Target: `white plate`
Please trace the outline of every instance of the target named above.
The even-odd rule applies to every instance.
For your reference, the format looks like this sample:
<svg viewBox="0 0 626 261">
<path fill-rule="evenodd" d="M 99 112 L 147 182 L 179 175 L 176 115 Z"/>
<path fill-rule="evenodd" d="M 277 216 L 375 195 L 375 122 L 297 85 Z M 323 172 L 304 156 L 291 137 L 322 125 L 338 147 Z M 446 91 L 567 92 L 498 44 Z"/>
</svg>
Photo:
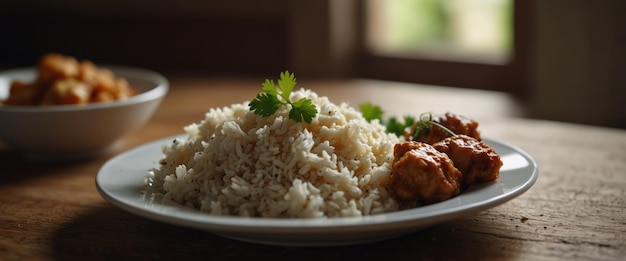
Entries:
<svg viewBox="0 0 626 261">
<path fill-rule="evenodd" d="M 146 202 L 143 197 L 142 191 L 145 187 L 150 168 L 158 167 L 158 160 L 163 156 L 161 147 L 176 138 L 171 137 L 146 144 L 123 153 L 111 159 L 103 165 L 96 177 L 96 185 L 103 198 L 120 208 L 140 216 L 163 222 L 202 230 L 233 239 L 264 244 L 291 246 L 328 246 L 357 244 L 378 241 L 401 236 L 418 231 L 432 225 L 458 218 L 494 207 L 520 195 L 529 189 L 535 182 L 538 176 L 537 164 L 528 154 L 516 147 L 489 139 L 484 139 L 501 157 L 504 164 L 501 169 L 499 181 L 473 185 L 456 197 L 442 202 L 413 209 L 355 218 L 305 219 L 283 219 L 251 218 L 213 215 L 173 203 Z"/>
</svg>

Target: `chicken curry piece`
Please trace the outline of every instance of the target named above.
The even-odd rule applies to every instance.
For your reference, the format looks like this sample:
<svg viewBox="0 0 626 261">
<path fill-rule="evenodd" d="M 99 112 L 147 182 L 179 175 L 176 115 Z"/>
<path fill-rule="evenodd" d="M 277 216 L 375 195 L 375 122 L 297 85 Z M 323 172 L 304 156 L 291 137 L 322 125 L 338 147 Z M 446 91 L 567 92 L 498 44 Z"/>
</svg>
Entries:
<svg viewBox="0 0 626 261">
<path fill-rule="evenodd" d="M 436 122 L 458 135 L 463 134 L 474 138 L 481 141 L 479 130 L 478 132 L 478 122 L 464 116 L 448 112 L 447 113 L 434 117 L 432 121 Z M 419 133 L 416 133 L 418 124 L 414 124 L 410 130 L 406 132 L 404 136 L 406 140 L 413 140 L 433 144 L 444 139 L 452 136 L 451 134 L 431 124 L 428 129 L 419 131 Z"/>
<path fill-rule="evenodd" d="M 451 159 L 445 154 L 438 151 L 430 145 L 422 142 L 409 141 L 402 143 L 396 144 L 394 148 L 394 154 L 393 169 L 388 186 L 397 199 L 404 201 L 408 201 L 417 202 L 423 204 L 429 204 L 445 200 L 460 194 L 460 184 L 462 180 L 462 174 L 454 165 Z"/>
<path fill-rule="evenodd" d="M 476 182 L 490 182 L 498 179 L 500 169 L 503 163 L 495 150 L 479 139 L 480 135 L 477 129 L 479 123 L 457 115 L 448 113 L 443 116 L 435 118 L 437 122 L 449 129 L 459 133 L 450 134 L 433 125 L 428 132 L 417 135 L 416 140 L 410 140 L 394 145 L 394 159 L 388 188 L 398 200 L 423 205 L 443 201 L 458 195 L 466 188 Z M 407 135 L 413 138 L 414 127 Z"/>
<path fill-rule="evenodd" d="M 456 136 L 447 138 L 432 145 L 436 150 L 446 154 L 454 162 L 454 166 L 462 173 L 463 177 L 462 187 L 466 187 L 476 182 L 490 182 L 499 179 L 499 171 L 503 163 L 495 150 L 483 142 L 471 137 L 464 135 L 458 135 Z"/>
</svg>

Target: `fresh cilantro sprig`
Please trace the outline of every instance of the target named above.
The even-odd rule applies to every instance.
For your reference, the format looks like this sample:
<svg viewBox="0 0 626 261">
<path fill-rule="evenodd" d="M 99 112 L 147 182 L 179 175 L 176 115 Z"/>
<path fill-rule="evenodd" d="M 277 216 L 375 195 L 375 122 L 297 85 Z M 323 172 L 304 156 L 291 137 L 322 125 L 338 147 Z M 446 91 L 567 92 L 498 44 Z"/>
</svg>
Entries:
<svg viewBox="0 0 626 261">
<path fill-rule="evenodd" d="M 420 120 L 415 123 L 415 128 L 412 134 L 412 139 L 415 140 L 422 134 L 426 136 L 430 134 L 433 126 L 440 128 L 443 131 L 447 133 L 452 136 L 456 136 L 456 134 L 452 131 L 438 122 L 434 121 L 431 113 L 424 113 L 420 115 Z"/>
<path fill-rule="evenodd" d="M 249 103 L 250 109 L 254 111 L 255 114 L 267 117 L 273 114 L 283 106 L 288 105 L 291 107 L 289 114 L 289 118 L 296 122 L 302 122 L 311 123 L 313 118 L 317 115 L 318 112 L 315 106 L 309 98 L 302 98 L 296 101 L 292 102 L 290 98 L 292 92 L 296 85 L 296 79 L 294 74 L 287 71 L 284 72 L 280 73 L 280 78 L 277 86 L 272 80 L 266 79 L 262 86 L 262 92 L 257 94 L 256 98 Z"/>
<path fill-rule="evenodd" d="M 383 118 L 384 112 L 380 106 L 367 102 L 359 104 L 359 108 L 361 111 L 364 118 L 369 122 L 375 119 L 379 120 L 380 123 L 386 126 L 386 132 L 395 134 L 397 136 L 402 136 L 404 133 L 406 128 L 411 126 L 415 123 L 415 119 L 411 116 L 405 116 L 403 122 L 399 121 L 397 118 L 393 117 L 389 118 L 386 122 Z"/>
<path fill-rule="evenodd" d="M 399 120 L 394 117 L 390 117 L 386 123 L 385 122 L 387 132 L 396 134 L 396 136 L 402 136 L 405 132 L 406 128 L 412 127 L 415 123 L 416 121 L 414 117 L 410 116 L 404 116 L 403 118 L 404 122 Z"/>
<path fill-rule="evenodd" d="M 374 119 L 378 119 L 381 123 L 386 126 L 386 132 L 395 134 L 397 136 L 403 136 L 407 128 L 415 128 L 412 134 L 412 138 L 415 139 L 423 134 L 427 135 L 430 133 L 432 126 L 436 126 L 454 137 L 456 134 L 444 126 L 432 119 L 432 113 L 422 113 L 418 121 L 412 116 L 403 116 L 403 122 L 394 117 L 390 117 L 387 121 L 384 121 L 383 116 L 384 112 L 380 106 L 368 102 L 360 104 L 359 107 L 365 119 L 370 122 Z"/>
<path fill-rule="evenodd" d="M 361 111 L 364 118 L 370 123 L 373 119 L 377 119 L 382 122 L 383 121 L 382 117 L 383 117 L 384 112 L 380 106 L 372 104 L 373 103 L 365 102 L 367 103 L 363 103 L 359 104 L 359 108 Z"/>
</svg>

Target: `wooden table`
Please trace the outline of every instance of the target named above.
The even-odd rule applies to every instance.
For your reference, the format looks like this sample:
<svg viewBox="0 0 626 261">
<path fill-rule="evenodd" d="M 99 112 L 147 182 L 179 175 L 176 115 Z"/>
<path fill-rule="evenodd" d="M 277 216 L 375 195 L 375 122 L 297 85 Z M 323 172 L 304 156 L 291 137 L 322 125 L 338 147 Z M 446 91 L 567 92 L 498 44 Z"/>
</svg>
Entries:
<svg viewBox="0 0 626 261">
<path fill-rule="evenodd" d="M 276 259 L 356 260 L 365 259 L 390 260 L 403 258 L 412 260 L 431 259 L 465 260 L 470 259 L 571 260 L 618 260 L 626 256 L 626 131 L 589 126 L 516 118 L 518 111 L 507 94 L 362 80 L 346 81 L 312 81 L 300 80 L 301 86 L 312 89 L 336 102 L 346 101 L 352 104 L 369 101 L 382 105 L 389 115 L 417 114 L 428 111 L 437 113 L 448 111 L 458 112 L 479 120 L 483 136 L 514 144 L 529 153 L 539 164 L 539 177 L 534 186 L 523 195 L 495 208 L 460 219 L 436 225 L 408 236 L 372 244 L 336 247 L 308 248 L 265 246 L 225 239 L 208 233 L 147 220 L 121 210 L 104 200 L 95 188 L 95 176 L 100 167 L 111 157 L 135 146 L 161 138 L 182 133 L 182 126 L 199 121 L 210 107 L 223 106 L 253 98 L 260 87 L 259 79 L 246 80 L 182 77 L 172 77 L 170 92 L 153 118 L 147 125 L 123 138 L 123 146 L 109 154 L 80 162 L 30 162 L 4 148 L 0 149 L 0 260 L 49 260 L 140 259 L 173 260 L 198 259 L 215 260 L 253 258 L 257 260 Z"/>
</svg>

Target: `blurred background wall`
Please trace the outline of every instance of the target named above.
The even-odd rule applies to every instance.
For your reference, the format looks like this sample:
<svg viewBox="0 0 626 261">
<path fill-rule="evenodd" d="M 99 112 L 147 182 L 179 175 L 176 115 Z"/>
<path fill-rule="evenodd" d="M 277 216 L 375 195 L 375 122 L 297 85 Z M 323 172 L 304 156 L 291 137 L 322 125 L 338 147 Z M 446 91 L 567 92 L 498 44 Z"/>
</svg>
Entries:
<svg viewBox="0 0 626 261">
<path fill-rule="evenodd" d="M 0 30 L 3 36 L 0 42 L 0 64 L 7 66 L 32 66 L 42 54 L 48 52 L 57 52 L 100 63 L 121 64 L 146 67 L 166 73 L 179 72 L 220 74 L 225 73 L 273 73 L 284 68 L 287 60 L 286 1 L 268 0 L 261 3 L 250 1 L 139 0 L 84 1 L 80 0 L 50 1 L 39 0 L 0 1 Z"/>
<path fill-rule="evenodd" d="M 343 1 L 322 0 L 208 1 L 193 0 L 79 1 L 10 0 L 0 2 L 0 69 L 35 65 L 39 57 L 46 52 L 57 52 L 93 61 L 99 64 L 120 64 L 150 68 L 166 74 L 189 74 L 270 77 L 283 70 L 290 69 L 302 77 L 383 79 L 468 88 L 478 88 L 506 92 L 519 98 L 528 117 L 626 128 L 626 18 L 626 1 L 616 0 L 590 1 L 583 0 L 511 1 L 520 13 L 513 20 L 515 33 L 511 40 L 516 51 L 513 66 L 505 67 L 489 62 L 472 66 L 467 62 L 433 62 L 431 58 L 416 58 L 410 55 L 385 59 L 368 48 L 367 15 L 382 13 L 382 8 L 372 1 L 347 0 Z M 415 12 L 407 12 L 409 16 L 420 15 L 425 8 L 416 7 Z M 425 0 L 421 3 L 449 2 L 454 0 Z"/>
<path fill-rule="evenodd" d="M 534 117 L 626 128 L 626 18 L 626 1 L 612 0 L 605 1 L 563 0 L 550 0 L 548 1 L 533 1 L 533 25 L 531 83 L 529 88 L 533 93 L 528 105 L 529 113 Z"/>
</svg>

